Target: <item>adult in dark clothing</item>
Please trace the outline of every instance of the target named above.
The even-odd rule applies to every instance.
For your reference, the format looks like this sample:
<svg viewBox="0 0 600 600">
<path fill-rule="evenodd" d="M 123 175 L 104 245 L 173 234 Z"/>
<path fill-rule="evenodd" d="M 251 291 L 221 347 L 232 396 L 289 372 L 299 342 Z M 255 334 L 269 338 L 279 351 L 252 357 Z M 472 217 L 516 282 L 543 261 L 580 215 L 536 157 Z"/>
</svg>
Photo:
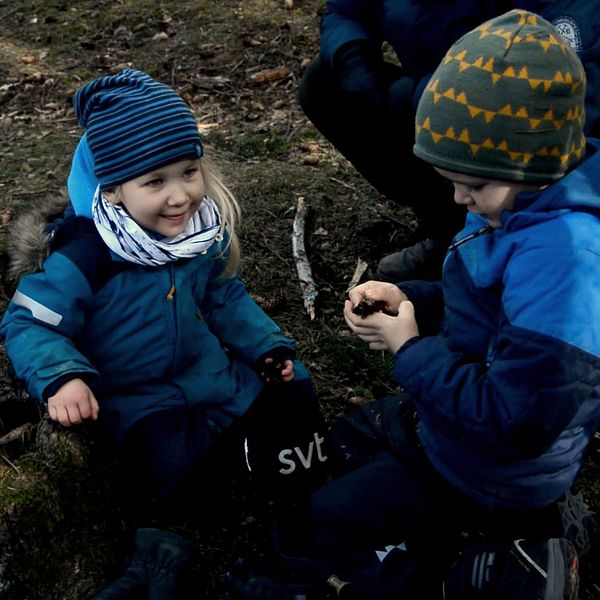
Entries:
<svg viewBox="0 0 600 600">
<path fill-rule="evenodd" d="M 586 135 L 600 137 L 600 25 L 596 17 L 600 2 L 576 2 L 569 0 L 480 1 L 476 0 L 328 0 L 321 21 L 320 55 L 308 68 L 300 85 L 299 100 L 304 112 L 319 130 L 380 193 L 414 210 L 421 224 L 419 234 L 425 239 L 415 245 L 383 258 L 378 266 L 378 277 L 392 282 L 420 277 L 438 279 L 441 273 L 441 263 L 449 242 L 462 226 L 465 217 L 464 209 L 447 200 L 452 197 L 446 182 L 432 177 L 428 166 L 413 156 L 415 109 L 424 88 L 447 48 L 462 35 L 482 22 L 513 8 L 520 8 L 540 14 L 552 23 L 578 54 L 586 70 L 588 85 L 586 99 Z M 392 47 L 401 65 L 386 61 L 382 51 L 384 41 Z M 410 176 L 414 192 L 407 193 L 406 179 Z"/>
</svg>

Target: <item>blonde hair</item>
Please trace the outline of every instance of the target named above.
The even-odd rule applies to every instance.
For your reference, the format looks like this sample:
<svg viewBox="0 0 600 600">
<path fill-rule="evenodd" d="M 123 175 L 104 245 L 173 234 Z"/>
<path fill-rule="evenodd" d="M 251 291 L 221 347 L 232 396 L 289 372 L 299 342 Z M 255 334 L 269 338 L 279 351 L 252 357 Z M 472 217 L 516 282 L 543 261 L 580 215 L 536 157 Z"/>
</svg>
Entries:
<svg viewBox="0 0 600 600">
<path fill-rule="evenodd" d="M 239 205 L 233 194 L 224 182 L 221 174 L 211 160 L 203 156 L 200 160 L 200 167 L 205 183 L 205 193 L 215 201 L 221 214 L 221 233 L 227 232 L 228 236 L 225 246 L 221 248 L 221 257 L 227 252 L 227 262 L 221 276 L 226 278 L 234 276 L 239 266 L 241 253 L 239 241 L 236 231 L 241 219 L 241 213 Z"/>
</svg>

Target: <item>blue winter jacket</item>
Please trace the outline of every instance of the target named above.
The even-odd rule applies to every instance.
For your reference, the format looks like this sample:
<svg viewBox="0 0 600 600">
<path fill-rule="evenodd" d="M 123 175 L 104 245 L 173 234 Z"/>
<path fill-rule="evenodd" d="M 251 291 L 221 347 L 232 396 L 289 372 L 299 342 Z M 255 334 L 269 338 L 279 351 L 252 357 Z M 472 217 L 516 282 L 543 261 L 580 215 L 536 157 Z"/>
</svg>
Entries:
<svg viewBox="0 0 600 600">
<path fill-rule="evenodd" d="M 556 500 L 571 486 L 582 465 L 586 448 L 600 423 L 600 141 L 590 139 L 586 160 L 564 178 L 539 192 L 518 195 L 514 211 L 502 213 L 503 227 L 475 235 L 487 225 L 481 216 L 469 214 L 465 229 L 458 234 L 446 257 L 442 283 L 410 282 L 400 285 L 417 308 L 417 320 L 424 321 L 444 304 L 443 324 L 437 335 L 415 338 L 404 345 L 395 356 L 394 377 L 413 396 L 419 416 L 418 435 L 434 468 L 467 495 L 490 507 L 513 508 L 538 507 Z"/>
<path fill-rule="evenodd" d="M 538 13 L 556 26 L 563 36 L 578 53 L 587 73 L 588 81 L 586 101 L 586 133 L 600 137 L 600 35 L 600 0 L 577 1 L 573 0 L 327 0 L 326 9 L 321 20 L 321 59 L 333 70 L 337 50 L 349 42 L 362 40 L 379 49 L 384 41 L 391 45 L 408 75 L 415 79 L 415 106 L 427 82 L 450 46 L 464 34 L 485 21 L 514 8 L 519 8 Z"/>
<path fill-rule="evenodd" d="M 238 277 L 221 278 L 225 260 L 216 242 L 205 254 L 159 267 L 147 267 L 126 262 L 113 255 L 103 243 L 90 219 L 79 216 L 64 221 L 71 233 L 60 247 L 48 256 L 42 271 L 22 277 L 0 326 L 0 333 L 5 339 L 5 347 L 17 373 L 35 399 L 43 403 L 58 383 L 79 376 L 88 382 L 100 404 L 100 414 L 119 438 L 136 421 L 150 413 L 175 407 L 202 406 L 211 421 L 226 427 L 235 416 L 243 414 L 262 389 L 262 384 L 255 371 L 257 358 L 277 347 L 292 347 L 293 343 L 252 299 Z M 306 370 L 297 363 L 296 379 L 308 378 Z M 74 204 L 80 205 L 85 201 L 80 196 Z M 82 185 L 81 189 L 87 193 L 91 186 Z"/>
</svg>

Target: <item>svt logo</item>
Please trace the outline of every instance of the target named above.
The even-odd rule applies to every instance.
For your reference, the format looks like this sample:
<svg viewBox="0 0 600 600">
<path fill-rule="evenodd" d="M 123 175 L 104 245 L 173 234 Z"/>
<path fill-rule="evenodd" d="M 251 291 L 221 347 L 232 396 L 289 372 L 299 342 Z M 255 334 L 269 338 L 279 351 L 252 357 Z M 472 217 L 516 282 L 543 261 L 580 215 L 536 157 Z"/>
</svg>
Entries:
<svg viewBox="0 0 600 600">
<path fill-rule="evenodd" d="M 320 437 L 316 431 L 314 434 L 314 440 L 309 443 L 307 454 L 305 455 L 301 448 L 297 446 L 292 449 L 287 449 L 281 450 L 278 456 L 280 464 L 285 465 L 278 471 L 283 475 L 287 475 L 293 473 L 297 467 L 296 459 L 300 460 L 300 465 L 307 470 L 311 467 L 315 450 L 316 448 L 316 456 L 319 462 L 325 462 L 327 458 L 322 451 L 322 445 L 324 438 Z"/>
</svg>

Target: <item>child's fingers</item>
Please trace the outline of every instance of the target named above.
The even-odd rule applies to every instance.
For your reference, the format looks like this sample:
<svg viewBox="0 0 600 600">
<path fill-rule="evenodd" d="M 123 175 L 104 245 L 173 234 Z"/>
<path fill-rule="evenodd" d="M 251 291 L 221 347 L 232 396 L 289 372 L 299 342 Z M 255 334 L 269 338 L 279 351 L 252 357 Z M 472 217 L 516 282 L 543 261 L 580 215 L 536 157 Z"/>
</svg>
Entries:
<svg viewBox="0 0 600 600">
<path fill-rule="evenodd" d="M 60 424 L 67 427 L 71 425 L 69 418 L 68 413 L 65 407 L 61 405 L 54 403 L 48 403 L 48 409 L 49 415 L 51 419 Z"/>
<path fill-rule="evenodd" d="M 355 315 L 352 311 L 352 304 L 349 300 L 345 301 L 344 313 L 344 318 L 351 330 L 355 333 L 372 329 L 372 323 L 371 319 L 373 315 L 366 317 Z"/>
<path fill-rule="evenodd" d="M 51 419 L 55 421 L 58 421 L 57 409 L 53 404 L 49 403 L 48 406 L 48 412 Z"/>
<path fill-rule="evenodd" d="M 403 319 L 410 319 L 414 321 L 415 319 L 414 305 L 410 301 L 406 300 L 401 303 L 399 307 L 399 312 L 398 316 Z"/>
<path fill-rule="evenodd" d="M 281 378 L 283 382 L 291 382 L 294 378 L 294 365 L 293 361 L 288 359 L 284 362 L 284 367 L 281 372 Z"/>
<path fill-rule="evenodd" d="M 98 409 L 98 405 L 96 400 L 94 396 L 90 394 L 90 395 L 86 400 L 81 402 L 77 405 L 79 413 L 80 420 L 95 419 L 97 418 Z"/>
<path fill-rule="evenodd" d="M 99 405 L 94 395 L 90 393 L 90 401 L 91 413 L 91 417 L 93 420 L 97 420 L 99 412 Z"/>
<path fill-rule="evenodd" d="M 377 341 L 375 342 L 369 343 L 369 348 L 372 350 L 380 351 L 384 351 L 389 349 L 389 346 L 383 341 Z"/>
<path fill-rule="evenodd" d="M 71 427 L 71 422 L 67 408 L 61 405 L 56 408 L 57 419 L 56 420 L 62 425 L 66 427 Z"/>
</svg>

